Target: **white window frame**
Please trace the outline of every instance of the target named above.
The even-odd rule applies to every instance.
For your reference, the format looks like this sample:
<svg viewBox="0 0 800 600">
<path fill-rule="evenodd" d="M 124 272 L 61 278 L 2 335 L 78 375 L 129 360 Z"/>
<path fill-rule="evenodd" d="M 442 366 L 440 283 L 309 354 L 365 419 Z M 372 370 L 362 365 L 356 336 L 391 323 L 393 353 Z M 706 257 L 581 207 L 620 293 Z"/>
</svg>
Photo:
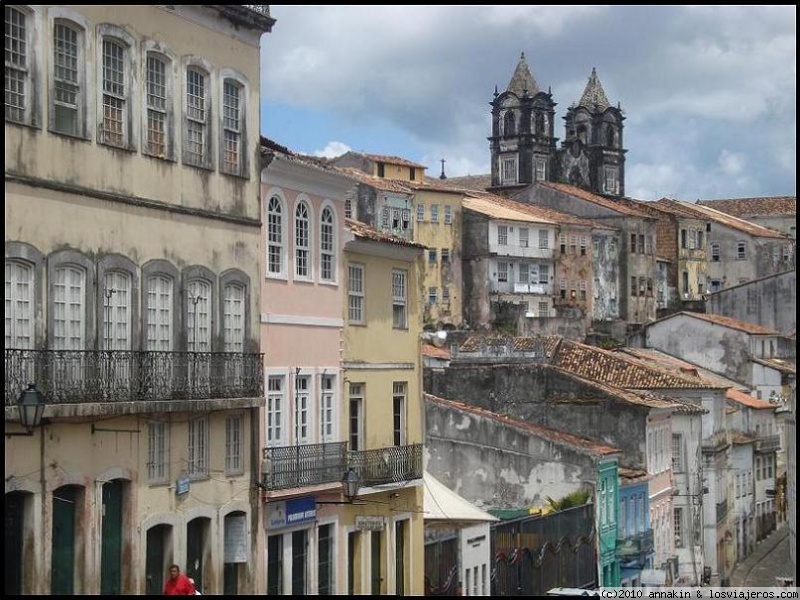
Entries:
<svg viewBox="0 0 800 600">
<path fill-rule="evenodd" d="M 87 20 L 81 15 L 65 7 L 51 6 L 48 10 L 48 30 L 52 39 L 51 52 L 48 62 L 48 76 L 51 96 L 48 100 L 48 130 L 52 133 L 86 139 L 89 138 L 87 112 L 86 38 L 89 28 Z M 64 27 L 74 33 L 75 54 L 69 58 L 69 64 L 56 60 L 60 46 L 56 42 L 56 27 Z M 58 129 L 56 115 L 59 110 L 74 111 L 75 125 L 72 131 Z M 65 94 L 74 95 L 74 102 L 69 102 L 57 94 L 60 88 Z M 74 73 L 68 77 L 64 77 L 65 69 Z"/>
<path fill-rule="evenodd" d="M 519 247 L 524 248 L 529 248 L 529 228 L 525 227 L 519 227 L 518 230 L 518 235 Z"/>
<path fill-rule="evenodd" d="M 523 284 L 530 284 L 530 265 L 526 263 L 520 263 L 518 266 L 518 274 L 517 279 L 518 283 Z"/>
<path fill-rule="evenodd" d="M 313 412 L 312 407 L 313 390 L 312 389 L 312 377 L 308 374 L 297 374 L 294 379 L 294 444 L 309 444 L 312 440 L 312 416 Z"/>
<path fill-rule="evenodd" d="M 265 221 L 267 250 L 266 257 L 266 277 L 286 279 L 287 252 L 286 233 L 288 220 L 287 205 L 281 194 L 274 192 L 268 195 L 267 208 L 267 213 Z M 274 259 L 278 260 L 278 270 L 274 269 Z"/>
<path fill-rule="evenodd" d="M 453 223 L 453 206 L 445 204 L 444 207 L 444 224 L 448 225 Z"/>
<path fill-rule="evenodd" d="M 499 261 L 497 264 L 497 279 L 498 283 L 507 283 L 509 279 L 509 264 L 504 261 Z"/>
<path fill-rule="evenodd" d="M 350 262 L 348 265 L 348 322 L 352 324 L 365 324 L 365 318 L 366 304 L 365 297 L 365 276 L 366 272 L 364 263 Z"/>
<path fill-rule="evenodd" d="M 173 55 L 162 45 L 152 40 L 142 41 L 142 79 L 143 83 L 142 120 L 142 153 L 152 157 L 173 161 L 175 156 L 174 130 L 175 98 L 174 91 L 175 87 L 174 78 L 175 61 Z M 151 61 L 157 61 L 164 66 L 164 82 L 150 78 L 155 73 L 151 68 Z M 155 126 L 156 122 L 162 124 L 164 130 L 159 126 Z"/>
<path fill-rule="evenodd" d="M 361 451 L 365 450 L 365 433 L 364 429 L 365 419 L 364 413 L 366 397 L 366 384 L 362 382 L 352 382 L 349 384 L 348 397 L 348 439 L 350 451 Z"/>
<path fill-rule="evenodd" d="M 35 266 L 26 261 L 6 259 L 5 264 L 5 349 L 33 349 L 34 345 L 35 289 Z M 27 274 L 26 281 L 22 281 L 19 275 L 23 273 Z"/>
<path fill-rule="evenodd" d="M 274 447 L 284 445 L 285 435 L 286 380 L 286 376 L 282 374 L 267 374 L 267 399 L 265 417 L 266 421 L 265 425 L 266 429 L 266 442 L 267 446 Z"/>
<path fill-rule="evenodd" d="M 236 175 L 241 175 L 243 170 L 244 148 L 243 139 L 245 106 L 244 87 L 238 80 L 231 78 L 224 78 L 222 81 L 221 100 L 222 109 L 220 113 L 222 120 L 220 143 L 220 171 L 227 174 Z"/>
<path fill-rule="evenodd" d="M 310 202 L 299 198 L 295 203 L 293 217 L 294 275 L 295 280 L 304 281 L 312 281 L 314 269 L 312 235 L 314 221 Z"/>
<path fill-rule="evenodd" d="M 430 209 L 430 216 L 431 214 L 430 222 L 433 223 L 437 223 L 438 225 L 439 219 L 439 205 L 437 204 L 431 204 Z"/>
<path fill-rule="evenodd" d="M 438 286 L 429 286 L 428 291 L 428 297 L 427 301 L 429 305 L 433 305 L 437 304 L 438 298 Z"/>
<path fill-rule="evenodd" d="M 187 351 L 192 352 L 211 352 L 212 328 L 213 285 L 208 280 L 196 277 L 188 282 L 186 288 L 186 323 Z M 207 295 L 202 294 L 207 291 Z"/>
<path fill-rule="evenodd" d="M 173 351 L 174 303 L 174 280 L 168 275 L 161 273 L 155 273 L 147 278 L 146 282 L 147 288 L 147 303 L 145 307 L 147 314 L 147 325 L 145 345 L 147 351 Z"/>
<path fill-rule="evenodd" d="M 135 52 L 135 39 L 120 27 L 107 24 L 97 25 L 97 143 L 125 149 L 132 149 L 136 146 L 133 137 L 132 118 L 136 96 L 134 92 Z M 119 123 L 118 130 L 113 130 L 107 126 L 107 118 L 113 112 L 119 115 L 114 121 Z M 111 56 L 108 51 L 113 48 L 121 49 L 121 56 Z M 110 78 L 110 73 L 117 73 L 118 77 Z M 113 64 L 119 60 L 119 65 Z M 118 72 L 115 67 L 121 67 Z"/>
<path fill-rule="evenodd" d="M 612 194 L 619 194 L 619 171 L 617 167 L 613 166 L 604 166 L 604 192 Z"/>
<path fill-rule="evenodd" d="M 498 246 L 508 246 L 508 225 L 497 225 L 497 240 Z"/>
<path fill-rule="evenodd" d="M 53 320 L 52 344 L 54 350 L 86 350 L 86 285 L 87 275 L 85 269 L 79 266 L 67 263 L 61 263 L 53 269 L 53 298 L 52 302 Z"/>
<path fill-rule="evenodd" d="M 538 229 L 538 240 L 539 246 L 538 244 L 539 249 L 549 249 L 549 231 L 545 229 Z"/>
<path fill-rule="evenodd" d="M 550 307 L 549 302 L 545 301 L 540 301 L 537 306 L 538 310 L 539 317 L 549 317 L 549 311 Z"/>
<path fill-rule="evenodd" d="M 148 481 L 152 484 L 163 484 L 168 483 L 170 479 L 169 458 L 169 435 L 170 431 L 169 422 L 165 421 L 153 420 L 148 423 L 148 460 L 147 465 Z"/>
<path fill-rule="evenodd" d="M 418 203 L 417 206 L 417 213 L 416 217 L 418 222 L 424 222 L 425 220 L 425 214 L 426 208 L 424 203 Z"/>
<path fill-rule="evenodd" d="M 188 420 L 188 447 L 187 474 L 190 479 L 205 479 L 209 477 L 209 445 L 210 441 L 209 434 L 209 417 L 206 415 Z"/>
<path fill-rule="evenodd" d="M 392 300 L 392 321 L 394 329 L 408 329 L 408 270 L 393 269 L 391 282 Z"/>
<path fill-rule="evenodd" d="M 747 256 L 746 255 L 747 245 L 745 241 L 737 241 L 736 252 L 736 260 L 746 260 Z"/>
<path fill-rule="evenodd" d="M 336 257 L 337 237 L 336 213 L 332 204 L 323 206 L 320 214 L 319 231 L 320 238 L 319 242 L 320 250 L 319 254 L 320 258 L 319 273 L 320 281 L 327 283 L 335 283 L 337 280 L 337 270 L 338 265 Z"/>
<path fill-rule="evenodd" d="M 535 160 L 535 177 L 536 181 L 545 181 L 547 178 L 547 162 L 545 158 L 537 157 Z"/>
<path fill-rule="evenodd" d="M 330 374 L 324 373 L 320 375 L 319 390 L 320 401 L 319 404 L 319 428 L 320 442 L 325 443 L 331 443 L 336 441 L 336 425 L 337 421 L 336 408 L 336 384 L 337 378 L 335 374 Z"/>
<path fill-rule="evenodd" d="M 402 382 L 394 381 L 392 387 L 393 409 L 393 419 L 392 423 L 393 437 L 393 446 L 403 446 L 407 444 L 407 417 L 406 412 L 407 408 L 408 386 L 408 382 Z"/>
<path fill-rule="evenodd" d="M 14 104 L 6 104 L 5 111 L 6 122 L 37 127 L 41 127 L 40 102 L 37 85 L 34 85 L 34 75 L 40 71 L 40 9 L 26 6 L 13 6 L 5 5 L 6 20 L 8 29 L 8 16 L 11 11 L 20 15 L 25 20 L 21 24 L 23 30 L 20 35 L 14 36 L 18 43 L 15 53 L 12 44 L 11 61 L 7 50 L 5 59 L 6 81 L 6 96 L 10 93 L 19 97 L 21 102 Z M 16 86 L 8 87 L 9 82 L 15 82 Z M 17 78 L 8 78 L 12 73 L 16 74 Z M 20 22 L 16 23 L 19 32 Z"/>
<path fill-rule="evenodd" d="M 499 163 L 500 181 L 501 184 L 514 184 L 518 183 L 518 176 L 517 156 L 502 156 L 499 158 L 500 164 Z"/>
<path fill-rule="evenodd" d="M 226 416 L 225 421 L 225 471 L 227 476 L 236 476 L 244 474 L 244 436 L 243 417 L 240 413 Z"/>
<path fill-rule="evenodd" d="M 184 164 L 209 170 L 213 168 L 212 146 L 211 141 L 212 101 L 211 66 L 207 61 L 192 57 L 188 57 L 184 59 L 183 78 L 183 93 L 181 99 L 181 103 L 183 114 L 183 147 L 182 158 Z M 191 141 L 191 137 L 196 137 L 199 132 L 200 140 Z"/>
<path fill-rule="evenodd" d="M 449 264 L 450 262 L 450 249 L 448 248 L 442 248 L 440 251 L 440 258 L 441 264 Z"/>
<path fill-rule="evenodd" d="M 106 350 L 125 351 L 131 351 L 133 343 L 132 337 L 133 287 L 133 277 L 131 273 L 116 269 L 106 271 L 103 290 L 102 290 L 104 302 L 102 309 L 102 342 L 101 347 Z"/>
<path fill-rule="evenodd" d="M 244 348 L 246 304 L 246 290 L 245 286 L 237 282 L 226 283 L 223 289 L 223 351 L 230 353 L 244 353 Z"/>
<path fill-rule="evenodd" d="M 534 283 L 545 284 L 549 283 L 549 264 L 539 264 L 537 272 L 538 274 L 538 281 Z"/>
</svg>

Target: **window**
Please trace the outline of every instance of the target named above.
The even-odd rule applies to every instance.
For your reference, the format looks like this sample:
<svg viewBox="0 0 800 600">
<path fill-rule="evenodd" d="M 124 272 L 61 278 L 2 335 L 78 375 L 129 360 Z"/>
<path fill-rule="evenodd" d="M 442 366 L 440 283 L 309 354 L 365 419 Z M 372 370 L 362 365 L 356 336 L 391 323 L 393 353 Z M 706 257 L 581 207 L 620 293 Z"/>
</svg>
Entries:
<svg viewBox="0 0 800 600">
<path fill-rule="evenodd" d="M 650 255 L 654 254 L 654 240 L 653 236 L 649 235 L 645 238 L 646 243 L 645 250 L 646 254 Z"/>
<path fill-rule="evenodd" d="M 438 288 L 434 286 L 429 287 L 428 296 L 428 302 L 430 305 L 434 305 L 437 303 L 438 295 Z"/>
<path fill-rule="evenodd" d="M 345 219 L 354 219 L 353 206 L 352 199 L 348 196 L 345 201 Z"/>
<path fill-rule="evenodd" d="M 269 275 L 281 275 L 284 271 L 283 212 L 283 205 L 281 201 L 276 195 L 269 199 L 267 220 L 268 254 L 267 259 Z"/>
<path fill-rule="evenodd" d="M 581 256 L 585 256 L 587 252 L 588 242 L 588 237 L 586 236 L 581 236 L 580 239 L 580 254 Z"/>
<path fill-rule="evenodd" d="M 674 531 L 675 546 L 681 549 L 684 545 L 683 526 L 683 507 L 673 507 Z"/>
<path fill-rule="evenodd" d="M 586 301 L 587 299 L 587 284 L 585 280 L 581 280 L 580 282 L 579 280 L 579 286 L 580 300 L 582 301 Z"/>
<path fill-rule="evenodd" d="M 209 118 L 207 102 L 207 76 L 197 68 L 189 68 L 186 72 L 186 101 L 185 109 L 186 113 L 184 149 L 184 161 L 188 164 L 203 167 L 210 167 L 210 156 L 207 148 L 208 142 L 207 134 Z"/>
<path fill-rule="evenodd" d="M 131 350 L 131 277 L 128 273 L 120 271 L 107 271 L 105 278 L 103 316 L 103 348 L 107 350 Z"/>
<path fill-rule="evenodd" d="M 547 163 L 546 159 L 542 158 L 536 158 L 535 163 L 535 175 L 536 181 L 542 181 L 546 180 L 547 176 Z"/>
<path fill-rule="evenodd" d="M 79 71 L 79 65 L 83 65 L 83 32 L 74 27 L 63 22 L 56 22 L 54 26 L 53 39 L 53 110 L 50 128 L 56 132 L 77 136 L 82 134 L 82 94 L 82 75 Z"/>
<path fill-rule="evenodd" d="M 684 472 L 683 451 L 683 443 L 681 434 L 672 434 L 672 470 L 676 473 Z"/>
<path fill-rule="evenodd" d="M 305 444 L 310 441 L 310 376 L 297 376 L 295 383 L 295 443 Z"/>
<path fill-rule="evenodd" d="M 506 184 L 512 184 L 517 183 L 517 157 L 501 158 L 501 183 Z"/>
<path fill-rule="evenodd" d="M 349 450 L 354 452 L 364 450 L 362 438 L 363 434 L 363 413 L 364 395 L 365 387 L 363 383 L 350 383 L 349 390 L 349 424 L 350 428 L 349 441 Z"/>
<path fill-rule="evenodd" d="M 187 287 L 187 318 L 186 322 L 187 334 L 187 348 L 189 352 L 210 352 L 211 348 L 211 285 L 208 281 L 197 279 L 190 282 Z"/>
<path fill-rule="evenodd" d="M 333 210 L 329 207 L 325 207 L 322 211 L 320 219 L 320 280 L 327 282 L 331 282 L 335 281 L 335 250 L 334 221 Z"/>
<path fill-rule="evenodd" d="M 631 296 L 636 298 L 637 294 L 637 281 L 635 276 L 632 276 L 630 285 L 631 291 Z"/>
<path fill-rule="evenodd" d="M 403 329 L 407 328 L 406 308 L 406 282 L 407 272 L 403 270 L 392 270 L 392 299 L 393 321 L 393 327 Z"/>
<path fill-rule="evenodd" d="M 636 254 L 637 238 L 636 234 L 632 233 L 630 235 L 630 251 L 632 254 Z"/>
<path fill-rule="evenodd" d="M 639 253 L 640 253 L 644 254 L 646 249 L 645 246 L 645 238 L 644 234 L 639 234 L 639 245 L 638 243 Z"/>
<path fill-rule="evenodd" d="M 538 311 L 539 317 L 548 317 L 549 315 L 549 303 L 547 302 L 539 302 L 538 305 Z"/>
<path fill-rule="evenodd" d="M 207 416 L 189 420 L 188 425 L 188 476 L 194 478 L 207 478 L 209 473 L 208 464 L 209 449 L 208 446 L 209 421 Z"/>
<path fill-rule="evenodd" d="M 503 282 L 508 282 L 508 263 L 504 262 L 498 262 L 497 267 L 497 281 L 502 283 Z"/>
<path fill-rule="evenodd" d="M 450 289 L 448 285 L 443 285 L 442 288 L 442 301 L 445 305 L 449 304 L 450 300 Z"/>
<path fill-rule="evenodd" d="M 424 222 L 425 220 L 425 204 L 418 204 L 417 207 L 417 221 L 420 222 Z"/>
<path fill-rule="evenodd" d="M 168 125 L 171 108 L 167 92 L 168 81 L 170 77 L 171 69 L 166 60 L 152 53 L 147 55 L 146 62 L 146 94 L 147 122 L 145 152 L 150 155 L 166 159 L 168 155 Z"/>
<path fill-rule="evenodd" d="M 84 303 L 86 289 L 86 273 L 82 268 L 71 265 L 55 268 L 53 287 L 53 350 L 84 350 L 86 346 L 85 338 L 86 324 L 86 317 Z M 10 313 L 6 310 L 7 319 Z M 9 271 L 7 266 L 6 270 L 7 276 Z"/>
<path fill-rule="evenodd" d="M 31 92 L 31 69 L 33 65 L 33 49 L 29 42 L 32 23 L 28 23 L 28 14 L 15 7 L 5 6 L 5 118 L 9 121 L 14 121 L 22 123 L 29 122 L 33 99 Z"/>
<path fill-rule="evenodd" d="M 415 181 L 416 177 L 416 170 L 414 167 L 410 167 L 409 170 L 409 175 L 410 181 Z"/>
<path fill-rule="evenodd" d="M 381 162 L 377 162 L 377 176 L 381 178 L 385 177 L 385 164 Z"/>
<path fill-rule="evenodd" d="M 505 225 L 498 225 L 497 230 L 498 241 L 498 245 L 502 245 L 503 246 L 508 245 L 508 227 Z"/>
<path fill-rule="evenodd" d="M 234 283 L 225 285 L 223 292 L 223 352 L 229 352 L 242 353 L 244 349 L 245 292 L 244 286 Z"/>
<path fill-rule="evenodd" d="M 276 446 L 281 444 L 283 440 L 283 416 L 284 394 L 284 376 L 269 376 L 267 383 L 266 440 L 268 446 Z"/>
<path fill-rule="evenodd" d="M 331 375 L 322 375 L 320 379 L 320 440 L 324 443 L 334 441 L 335 437 L 334 423 L 335 391 L 335 376 Z"/>
<path fill-rule="evenodd" d="M 736 260 L 744 260 L 746 257 L 746 243 L 742 241 L 737 242 L 737 249 Z"/>
<path fill-rule="evenodd" d="M 405 410 L 407 390 L 407 382 L 393 382 L 393 441 L 395 446 L 405 445 L 406 441 L 406 422 Z"/>
<path fill-rule="evenodd" d="M 541 229 L 538 231 L 539 243 L 539 249 L 549 249 L 549 231 Z"/>
<path fill-rule="evenodd" d="M 549 283 L 549 265 L 544 264 L 540 264 L 538 267 L 538 284 L 545 284 Z"/>
<path fill-rule="evenodd" d="M 429 264 L 436 264 L 437 262 L 437 250 L 435 249 L 429 249 L 428 252 L 428 260 Z"/>
<path fill-rule="evenodd" d="M 173 306 L 173 279 L 163 275 L 155 275 L 147 279 L 147 313 L 146 350 L 151 351 L 171 351 L 173 347 L 173 320 L 172 316 Z"/>
<path fill-rule="evenodd" d="M 701 230 L 697 230 L 696 233 L 696 248 L 699 249 L 703 249 L 704 245 L 704 232 Z"/>
<path fill-rule="evenodd" d="M 571 235 L 570 238 L 570 254 L 577 254 L 578 244 L 578 236 L 576 235 Z"/>
<path fill-rule="evenodd" d="M 450 262 L 450 249 L 446 248 L 442 248 L 440 252 L 441 252 L 441 263 L 444 264 L 449 264 Z"/>
<path fill-rule="evenodd" d="M 168 441 L 168 423 L 161 421 L 151 421 L 148 425 L 148 461 L 147 465 L 148 473 L 148 480 L 152 483 L 165 483 L 169 480 Z"/>
<path fill-rule="evenodd" d="M 618 182 L 618 171 L 616 167 L 612 167 L 606 166 L 604 169 L 604 190 L 606 193 L 615 194 L 619 193 Z"/>
<path fill-rule="evenodd" d="M 647 278 L 646 283 L 646 294 L 649 298 L 653 296 L 653 279 L 651 278 Z"/>
<path fill-rule="evenodd" d="M 242 452 L 243 444 L 242 417 L 239 415 L 227 417 L 225 420 L 226 436 L 225 447 L 225 469 L 227 475 L 238 475 L 243 474 L 244 468 Z"/>
<path fill-rule="evenodd" d="M 452 206 L 448 205 L 444 205 L 444 223 L 447 224 L 452 224 L 453 218 L 453 211 Z"/>
<path fill-rule="evenodd" d="M 430 212 L 431 214 L 431 222 L 434 223 L 438 223 L 439 221 L 439 207 L 437 204 L 433 204 L 432 203 Z"/>
<path fill-rule="evenodd" d="M 567 283 L 567 279 L 560 279 L 559 290 L 560 288 L 560 294 L 559 294 L 561 299 L 566 299 Z"/>
<path fill-rule="evenodd" d="M 518 264 L 518 283 L 524 284 L 528 284 L 530 281 L 529 273 L 529 269 L 530 265 L 524 263 Z"/>
<path fill-rule="evenodd" d="M 318 548 L 317 552 L 318 560 L 318 595 L 322 596 L 327 595 L 333 595 L 335 592 L 335 577 L 337 566 L 335 546 L 335 525 L 331 524 L 320 525 L 318 529 Z M 281 592 L 276 591 L 276 594 Z"/>
<path fill-rule="evenodd" d="M 310 254 L 310 237 L 309 233 L 310 221 L 310 217 L 308 205 L 304 202 L 301 202 L 296 205 L 295 212 L 294 230 L 295 250 L 295 276 L 300 279 L 311 279 L 309 258 Z"/>
<path fill-rule="evenodd" d="M 243 157 L 241 140 L 243 127 L 243 87 L 233 79 L 227 79 L 223 83 L 222 106 L 223 117 L 222 121 L 223 137 L 223 150 L 222 171 L 229 174 L 239 175 L 243 174 Z"/>
<path fill-rule="evenodd" d="M 525 248 L 529 247 L 529 228 L 518 228 L 519 246 Z"/>
<path fill-rule="evenodd" d="M 365 316 L 364 315 L 365 290 L 364 285 L 364 265 L 357 263 L 350 263 L 348 267 L 348 318 L 351 323 L 364 323 Z"/>
<path fill-rule="evenodd" d="M 561 233 L 563 234 L 559 234 L 559 241 L 561 255 L 566 253 L 567 239 L 567 238 L 566 234 Z"/>
<path fill-rule="evenodd" d="M 6 260 L 5 265 L 5 349 L 33 349 L 34 301 L 34 271 L 33 266 L 20 262 Z"/>
<path fill-rule="evenodd" d="M 128 72 L 128 48 L 118 40 L 105 38 L 102 41 L 102 120 L 99 135 L 102 143 L 118 146 L 124 146 L 128 144 L 127 126 L 129 114 L 128 88 L 127 84 Z"/>
</svg>

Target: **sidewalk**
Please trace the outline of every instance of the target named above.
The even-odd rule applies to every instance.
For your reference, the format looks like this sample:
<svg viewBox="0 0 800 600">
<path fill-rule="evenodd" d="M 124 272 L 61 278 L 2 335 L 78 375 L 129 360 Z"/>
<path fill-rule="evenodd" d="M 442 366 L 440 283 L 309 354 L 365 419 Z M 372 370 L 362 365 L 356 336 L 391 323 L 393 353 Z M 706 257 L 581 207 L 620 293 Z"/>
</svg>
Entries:
<svg viewBox="0 0 800 600">
<path fill-rule="evenodd" d="M 753 553 L 735 567 L 730 580 L 730 587 L 770 587 L 775 585 L 775 576 L 791 575 L 791 565 L 789 557 L 788 526 L 784 524 L 757 545 Z"/>
</svg>

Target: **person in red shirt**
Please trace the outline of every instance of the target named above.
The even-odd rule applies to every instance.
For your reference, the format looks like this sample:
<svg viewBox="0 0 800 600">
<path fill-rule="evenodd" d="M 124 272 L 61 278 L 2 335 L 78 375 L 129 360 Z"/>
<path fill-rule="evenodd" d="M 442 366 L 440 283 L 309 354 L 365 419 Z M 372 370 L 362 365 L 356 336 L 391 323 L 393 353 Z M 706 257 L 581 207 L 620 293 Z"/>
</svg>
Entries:
<svg viewBox="0 0 800 600">
<path fill-rule="evenodd" d="M 173 564 L 170 568 L 170 577 L 166 582 L 164 588 L 164 595 L 195 595 L 196 589 L 191 579 L 189 579 L 186 575 L 181 573 L 178 564 Z"/>
</svg>

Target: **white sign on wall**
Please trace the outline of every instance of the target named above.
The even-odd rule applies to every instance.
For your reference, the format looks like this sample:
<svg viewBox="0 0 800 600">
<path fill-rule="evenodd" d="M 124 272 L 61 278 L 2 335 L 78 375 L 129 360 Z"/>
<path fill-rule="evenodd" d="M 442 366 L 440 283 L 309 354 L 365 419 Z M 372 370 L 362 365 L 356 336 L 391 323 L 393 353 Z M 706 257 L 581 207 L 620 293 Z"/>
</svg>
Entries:
<svg viewBox="0 0 800 600">
<path fill-rule="evenodd" d="M 367 516 L 356 516 L 356 529 L 360 531 L 382 531 L 384 528 L 384 521 L 383 517 Z"/>
<path fill-rule="evenodd" d="M 246 515 L 237 515 L 227 516 L 224 521 L 225 525 L 224 530 L 224 563 L 244 563 L 248 562 Z"/>
</svg>

